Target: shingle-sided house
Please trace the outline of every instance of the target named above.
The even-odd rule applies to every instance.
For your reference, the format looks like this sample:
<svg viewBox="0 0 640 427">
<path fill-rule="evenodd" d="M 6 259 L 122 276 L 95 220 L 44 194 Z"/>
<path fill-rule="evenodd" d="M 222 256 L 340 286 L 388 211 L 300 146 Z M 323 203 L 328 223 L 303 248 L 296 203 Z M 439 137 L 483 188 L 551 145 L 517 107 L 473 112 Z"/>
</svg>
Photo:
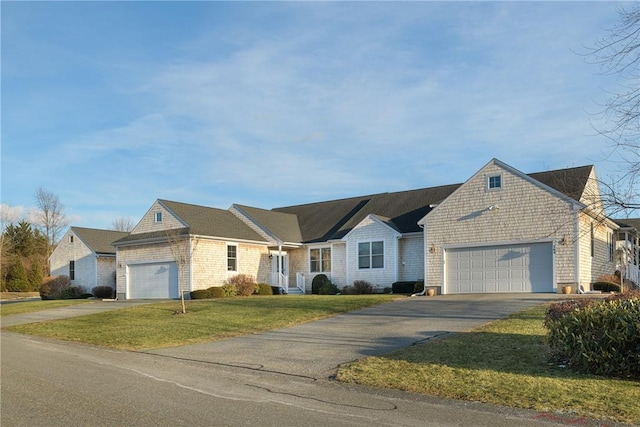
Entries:
<svg viewBox="0 0 640 427">
<path fill-rule="evenodd" d="M 428 286 L 436 286 L 444 293 L 485 292 L 555 292 L 567 283 L 586 290 L 600 274 L 613 272 L 612 256 L 618 225 L 604 216 L 594 168 L 587 166 L 526 175 L 494 158 L 464 183 L 399 192 L 378 194 L 271 209 L 234 205 L 225 210 L 162 200 L 156 201 L 130 235 L 114 243 L 117 249 L 117 293 L 120 298 L 178 298 L 178 271 L 184 292 L 221 285 L 234 274 L 250 274 L 258 281 L 280 286 L 291 291 L 310 292 L 313 276 L 322 273 L 340 288 L 364 279 L 380 290 L 397 281 L 425 280 Z M 184 269 L 179 267 L 170 242 L 183 241 L 187 255 Z"/>
<path fill-rule="evenodd" d="M 425 268 L 428 284 L 440 286 L 443 293 L 516 292 L 554 292 L 564 285 L 572 285 L 574 291 L 580 286 L 587 291 L 599 275 L 613 272 L 616 224 L 604 216 L 594 167 L 588 166 L 526 175 L 494 158 L 418 222 L 424 227 Z"/>
<path fill-rule="evenodd" d="M 82 286 L 88 291 L 97 286 L 110 286 L 115 288 L 116 250 L 111 243 L 129 234 L 125 232 L 77 227 L 70 227 L 61 240 L 49 258 L 50 271 L 52 276 L 67 275 L 74 285 Z"/>
</svg>

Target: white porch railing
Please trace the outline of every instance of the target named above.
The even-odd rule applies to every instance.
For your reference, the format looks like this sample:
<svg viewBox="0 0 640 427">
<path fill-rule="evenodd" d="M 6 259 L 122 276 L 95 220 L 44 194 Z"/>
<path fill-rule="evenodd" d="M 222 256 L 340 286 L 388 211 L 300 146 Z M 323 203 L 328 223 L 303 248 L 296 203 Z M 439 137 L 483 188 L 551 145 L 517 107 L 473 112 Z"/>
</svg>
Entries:
<svg viewBox="0 0 640 427">
<path fill-rule="evenodd" d="M 625 278 L 632 281 L 637 284 L 635 285 L 640 285 L 640 269 L 637 265 L 630 264 L 626 266 Z"/>
<path fill-rule="evenodd" d="M 269 284 L 272 286 L 280 286 L 286 291 L 288 291 L 289 285 L 289 280 L 288 276 L 280 273 L 270 273 L 269 280 Z"/>
<path fill-rule="evenodd" d="M 297 274 L 296 272 L 296 287 L 298 288 L 304 293 L 306 289 L 306 282 L 305 277 L 303 273 L 298 272 Z"/>
</svg>

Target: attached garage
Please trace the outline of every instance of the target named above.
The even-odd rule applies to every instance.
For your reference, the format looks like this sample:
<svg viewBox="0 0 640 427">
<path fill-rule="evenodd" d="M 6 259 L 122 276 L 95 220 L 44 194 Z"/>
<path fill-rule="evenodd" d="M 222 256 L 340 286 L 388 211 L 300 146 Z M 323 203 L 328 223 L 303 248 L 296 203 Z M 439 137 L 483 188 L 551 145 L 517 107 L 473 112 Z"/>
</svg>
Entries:
<svg viewBox="0 0 640 427">
<path fill-rule="evenodd" d="M 473 247 L 450 248 L 445 251 L 445 267 L 446 275 L 444 292 L 448 294 L 461 293 L 533 292 L 554 292 L 553 267 L 553 248 L 550 242 L 534 243 Z"/>
<path fill-rule="evenodd" d="M 127 299 L 154 299 L 179 298 L 178 285 L 178 272 L 175 262 L 164 262 L 162 263 L 136 264 L 127 266 L 128 272 L 128 286 Z"/>
</svg>

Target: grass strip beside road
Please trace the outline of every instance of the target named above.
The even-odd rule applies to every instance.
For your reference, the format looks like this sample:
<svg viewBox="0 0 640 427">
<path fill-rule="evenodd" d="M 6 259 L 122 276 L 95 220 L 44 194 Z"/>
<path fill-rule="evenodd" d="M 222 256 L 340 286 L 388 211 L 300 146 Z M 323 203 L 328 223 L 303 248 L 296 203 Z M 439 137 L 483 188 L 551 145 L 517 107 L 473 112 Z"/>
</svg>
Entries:
<svg viewBox="0 0 640 427">
<path fill-rule="evenodd" d="M 180 301 L 145 305 L 67 319 L 7 327 L 10 331 L 127 350 L 143 350 L 192 344 L 265 331 L 307 322 L 389 301 L 399 297 L 390 295 L 324 296 L 271 296 L 187 301 L 187 314 L 176 314 L 181 310 Z"/>
<path fill-rule="evenodd" d="M 19 301 L 8 303 L 3 303 L 0 307 L 0 316 L 7 316 L 21 314 L 26 314 L 46 310 L 66 307 L 80 304 L 84 304 L 93 302 L 96 300 L 80 299 L 72 299 L 68 300 L 56 300 L 34 301 Z"/>
<path fill-rule="evenodd" d="M 379 357 L 371 357 L 353 362 L 340 368 L 337 377 L 341 381 L 382 388 L 395 389 L 449 398 L 482 402 L 512 407 L 524 408 L 547 412 L 560 412 L 601 419 L 640 425 L 640 382 L 577 374 L 565 368 L 549 364 L 546 357 L 545 330 L 543 322 L 546 305 L 520 312 L 472 331 L 437 339 L 425 344 L 414 346 Z"/>
</svg>

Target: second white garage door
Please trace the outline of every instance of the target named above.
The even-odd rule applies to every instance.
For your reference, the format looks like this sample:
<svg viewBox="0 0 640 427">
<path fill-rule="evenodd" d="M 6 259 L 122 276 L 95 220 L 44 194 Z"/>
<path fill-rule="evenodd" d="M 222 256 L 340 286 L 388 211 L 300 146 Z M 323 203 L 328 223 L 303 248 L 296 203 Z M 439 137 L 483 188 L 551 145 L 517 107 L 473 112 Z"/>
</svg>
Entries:
<svg viewBox="0 0 640 427">
<path fill-rule="evenodd" d="M 178 274 L 175 262 L 166 262 L 164 263 L 156 263 L 128 265 L 128 299 L 154 299 L 179 298 L 178 285 Z"/>
<path fill-rule="evenodd" d="M 480 293 L 503 292 L 553 292 L 553 259 L 551 243 L 533 243 L 527 244 L 464 248 L 454 248 L 446 250 L 446 293 Z"/>
</svg>

